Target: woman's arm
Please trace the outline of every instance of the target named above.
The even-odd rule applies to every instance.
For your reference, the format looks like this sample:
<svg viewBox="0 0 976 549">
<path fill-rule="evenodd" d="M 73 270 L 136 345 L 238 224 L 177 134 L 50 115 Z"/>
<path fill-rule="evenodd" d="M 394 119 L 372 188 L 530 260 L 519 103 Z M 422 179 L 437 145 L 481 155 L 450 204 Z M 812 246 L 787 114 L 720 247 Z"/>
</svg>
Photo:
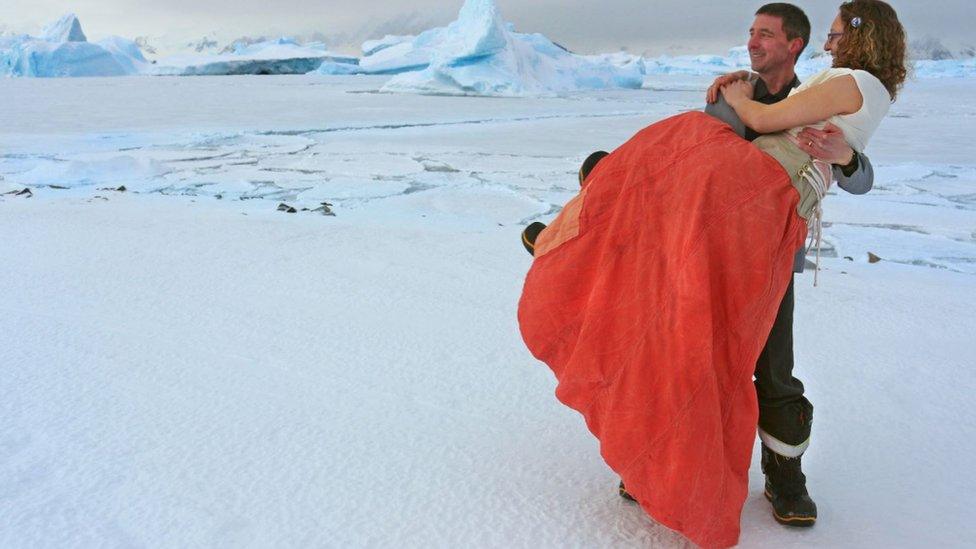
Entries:
<svg viewBox="0 0 976 549">
<path fill-rule="evenodd" d="M 759 133 L 766 134 L 825 121 L 832 116 L 857 112 L 863 104 L 863 98 L 852 75 L 836 77 L 792 95 L 780 102 L 770 105 L 762 104 L 751 99 L 751 85 L 741 81 L 734 82 L 723 89 L 723 95 L 745 124 Z"/>
<path fill-rule="evenodd" d="M 710 105 L 719 101 L 721 88 L 737 80 L 751 80 L 752 73 L 748 71 L 742 70 L 737 71 L 717 77 L 708 89 L 706 93 L 706 103 Z"/>
</svg>

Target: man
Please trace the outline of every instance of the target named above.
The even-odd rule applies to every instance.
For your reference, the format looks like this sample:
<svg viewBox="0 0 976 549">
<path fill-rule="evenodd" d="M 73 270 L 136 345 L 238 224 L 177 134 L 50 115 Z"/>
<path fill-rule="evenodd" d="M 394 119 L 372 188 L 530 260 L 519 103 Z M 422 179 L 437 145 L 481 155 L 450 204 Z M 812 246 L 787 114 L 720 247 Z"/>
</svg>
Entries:
<svg viewBox="0 0 976 549">
<path fill-rule="evenodd" d="M 777 522 L 796 526 L 812 526 L 817 516 L 816 506 L 808 495 L 801 467 L 801 456 L 809 444 L 813 407 L 803 394 L 803 384 L 793 376 L 793 343 L 792 332 L 794 300 L 792 279 L 780 307 L 769 337 L 756 365 L 755 382 L 759 405 L 759 435 L 762 441 L 762 469 L 766 476 L 765 495 L 771 501 Z M 795 62 L 808 43 L 810 34 L 810 22 L 801 9 L 785 2 L 763 5 L 756 13 L 748 44 L 752 69 L 756 74 L 754 100 L 770 105 L 784 99 L 799 83 L 794 71 Z M 832 164 L 834 177 L 841 188 L 853 194 L 867 193 L 873 185 L 873 169 L 867 157 L 852 150 L 837 127 L 829 124 L 822 131 L 807 127 L 799 135 L 799 147 L 813 157 Z M 759 134 L 743 125 L 721 95 L 721 86 L 735 79 L 749 77 L 747 73 L 734 73 L 717 79 L 708 92 L 706 112 L 728 122 L 747 139 L 754 140 Z M 804 265 L 804 249 L 797 251 L 793 272 L 802 272 Z M 836 37 L 831 36 L 823 49 L 831 52 L 836 46 Z"/>
<path fill-rule="evenodd" d="M 776 521 L 794 526 L 811 526 L 816 522 L 817 510 L 806 489 L 806 480 L 801 468 L 801 456 L 809 444 L 813 406 L 805 397 L 803 383 L 793 376 L 793 338 L 794 280 L 790 281 L 769 336 L 755 367 L 755 384 L 759 406 L 759 435 L 762 441 L 762 468 L 766 477 L 765 494 L 772 504 Z M 755 76 L 743 71 L 718 78 L 708 91 L 705 112 L 727 122 L 745 139 L 754 140 L 759 134 L 744 125 L 721 95 L 721 87 L 737 79 L 759 77 L 755 80 L 754 99 L 762 103 L 773 104 L 786 98 L 791 90 L 800 84 L 793 67 L 810 40 L 810 23 L 803 11 L 792 4 L 774 3 L 759 7 L 749 33 L 748 51 Z M 799 135 L 799 147 L 813 157 L 834 165 L 833 175 L 841 188 L 853 194 L 867 193 L 873 185 L 873 169 L 867 157 L 852 150 L 838 127 L 828 124 L 822 131 L 807 127 Z M 534 254 L 535 239 L 546 226 L 536 221 L 523 231 L 522 240 L 530 254 Z M 601 151 L 590 156 L 580 170 L 581 186 L 590 171 L 607 153 Z M 794 260 L 794 272 L 803 272 L 805 250 L 799 249 Z M 832 34 L 823 49 L 833 52 L 837 45 L 837 37 Z M 632 499 L 621 482 L 619 489 L 621 497 Z"/>
</svg>

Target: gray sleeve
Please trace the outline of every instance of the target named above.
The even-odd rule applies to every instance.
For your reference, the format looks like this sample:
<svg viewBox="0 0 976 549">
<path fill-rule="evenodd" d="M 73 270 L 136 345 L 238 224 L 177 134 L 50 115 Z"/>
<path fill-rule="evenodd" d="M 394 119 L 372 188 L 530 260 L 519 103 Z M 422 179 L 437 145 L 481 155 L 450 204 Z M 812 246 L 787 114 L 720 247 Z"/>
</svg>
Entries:
<svg viewBox="0 0 976 549">
<path fill-rule="evenodd" d="M 873 186 L 874 176 L 873 167 L 866 155 L 854 151 L 858 158 L 858 169 L 849 177 L 844 175 L 840 167 L 834 166 L 833 171 L 834 176 L 837 181 L 840 188 L 852 194 L 864 194 L 871 190 Z"/>
<path fill-rule="evenodd" d="M 741 137 L 745 137 L 745 126 L 735 111 L 726 101 L 721 93 L 719 93 L 717 102 L 713 104 L 707 104 L 704 112 L 730 125 L 737 135 Z"/>
</svg>

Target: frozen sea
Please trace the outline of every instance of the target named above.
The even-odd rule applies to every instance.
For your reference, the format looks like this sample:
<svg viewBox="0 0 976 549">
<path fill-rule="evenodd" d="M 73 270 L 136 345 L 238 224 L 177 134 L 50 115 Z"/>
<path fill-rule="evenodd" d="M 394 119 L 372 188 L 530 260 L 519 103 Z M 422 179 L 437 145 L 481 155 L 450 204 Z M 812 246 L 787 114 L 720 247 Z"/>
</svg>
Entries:
<svg viewBox="0 0 976 549">
<path fill-rule="evenodd" d="M 617 496 L 616 481 L 579 416 L 556 402 L 552 374 L 526 352 L 518 333 L 515 308 L 529 260 L 518 240 L 525 223 L 550 220 L 575 192 L 578 165 L 591 150 L 611 150 L 647 124 L 701 105 L 709 76 L 649 76 L 644 88 L 541 98 L 451 97 L 379 93 L 386 77 L 279 76 L 275 77 L 0 79 L 0 194 L 0 353 L 0 547 L 683 547 L 687 543 Z M 872 192 L 860 197 L 833 190 L 825 203 L 825 243 L 819 287 L 813 288 L 811 271 L 797 278 L 796 367 L 816 408 L 813 441 L 803 463 L 821 518 L 810 530 L 784 529 L 771 519 L 756 455 L 742 521 L 742 547 L 958 547 L 972 545 L 969 504 L 976 487 L 971 457 L 976 449 L 976 320 L 976 83 L 972 77 L 911 81 L 867 149 L 878 175 Z M 277 209 L 282 202 L 300 211 L 290 214 Z"/>
</svg>

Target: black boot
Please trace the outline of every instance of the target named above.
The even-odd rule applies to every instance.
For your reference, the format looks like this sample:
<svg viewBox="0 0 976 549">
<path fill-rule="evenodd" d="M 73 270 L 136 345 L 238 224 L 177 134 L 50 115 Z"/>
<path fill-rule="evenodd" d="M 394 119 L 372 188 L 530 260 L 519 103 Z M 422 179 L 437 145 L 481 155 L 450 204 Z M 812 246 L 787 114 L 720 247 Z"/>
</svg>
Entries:
<svg viewBox="0 0 976 549">
<path fill-rule="evenodd" d="M 790 458 L 777 454 L 762 444 L 762 469 L 765 475 L 765 496 L 772 504 L 775 519 L 782 524 L 791 526 L 808 527 L 815 523 L 817 516 L 817 510 L 816 505 L 809 496 L 805 484 L 805 477 L 801 469 L 801 456 Z"/>
<path fill-rule="evenodd" d="M 540 222 L 533 222 L 524 229 L 522 233 L 522 242 L 529 254 L 534 256 L 535 246 L 535 242 L 538 236 L 547 226 Z"/>
<path fill-rule="evenodd" d="M 596 167 L 597 163 L 605 157 L 609 155 L 609 153 L 604 151 L 596 151 L 588 156 L 582 164 L 578 174 L 580 186 L 583 187 L 586 179 L 591 171 Z"/>
</svg>

